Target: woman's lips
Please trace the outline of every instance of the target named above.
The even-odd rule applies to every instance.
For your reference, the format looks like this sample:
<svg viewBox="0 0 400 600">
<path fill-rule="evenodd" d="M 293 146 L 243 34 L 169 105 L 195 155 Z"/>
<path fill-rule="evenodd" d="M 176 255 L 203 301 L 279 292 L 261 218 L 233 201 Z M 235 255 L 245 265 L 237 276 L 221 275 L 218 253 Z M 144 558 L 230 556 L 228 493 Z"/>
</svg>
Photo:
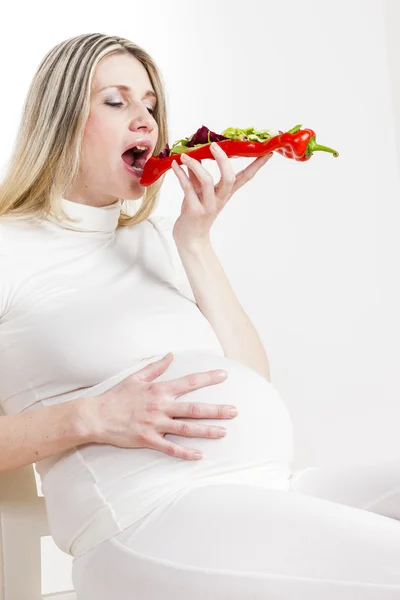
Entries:
<svg viewBox="0 0 400 600">
<path fill-rule="evenodd" d="M 123 162 L 124 166 L 129 173 L 135 177 L 139 178 L 140 180 L 143 174 L 143 167 L 142 169 L 138 169 L 134 167 L 131 166 L 124 161 Z"/>
</svg>

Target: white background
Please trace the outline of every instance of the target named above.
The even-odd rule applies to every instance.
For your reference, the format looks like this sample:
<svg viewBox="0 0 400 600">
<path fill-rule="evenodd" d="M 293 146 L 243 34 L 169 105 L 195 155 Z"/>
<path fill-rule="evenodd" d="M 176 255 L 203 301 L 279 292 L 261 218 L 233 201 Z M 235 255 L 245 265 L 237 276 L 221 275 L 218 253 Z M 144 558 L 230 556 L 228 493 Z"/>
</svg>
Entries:
<svg viewBox="0 0 400 600">
<path fill-rule="evenodd" d="M 214 246 L 239 298 L 259 332 L 270 359 L 272 381 L 289 407 L 294 422 L 296 457 L 293 468 L 342 462 L 368 462 L 400 456 L 398 425 L 400 416 L 399 337 L 400 332 L 399 233 L 400 69 L 398 31 L 400 20 L 400 2 L 377 0 L 311 0 L 190 2 L 183 0 L 140 2 L 124 1 L 103 3 L 89 2 L 7 4 L 0 26 L 0 124 L 1 130 L 0 167 L 6 164 L 15 135 L 26 91 L 43 54 L 64 39 L 83 33 L 100 32 L 127 37 L 148 50 L 161 69 L 167 91 L 171 142 L 191 134 L 203 124 L 219 133 L 228 126 L 288 129 L 299 123 L 316 130 L 318 142 L 338 149 L 340 158 L 318 153 L 308 163 L 297 163 L 277 155 L 232 199 L 215 224 L 212 234 Z M 43 592 L 70 587 L 69 558 L 43 539 L 47 566 Z M 183 194 L 172 170 L 166 179 L 158 212 L 178 214 Z M 235 172 L 250 163 L 249 159 L 233 159 Z M 207 160 L 204 164 L 217 178 L 217 164 Z"/>
</svg>

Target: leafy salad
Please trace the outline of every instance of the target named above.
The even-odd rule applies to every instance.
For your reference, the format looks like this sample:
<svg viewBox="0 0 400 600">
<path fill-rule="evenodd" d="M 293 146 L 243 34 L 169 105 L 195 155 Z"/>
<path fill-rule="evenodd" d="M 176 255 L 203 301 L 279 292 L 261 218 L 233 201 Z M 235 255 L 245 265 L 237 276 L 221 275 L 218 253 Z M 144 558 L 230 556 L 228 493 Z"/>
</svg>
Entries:
<svg viewBox="0 0 400 600">
<path fill-rule="evenodd" d="M 164 150 L 159 154 L 159 158 L 166 158 L 166 157 L 191 151 L 196 148 L 212 143 L 230 139 L 249 142 L 263 142 L 279 134 L 271 130 L 257 130 L 253 127 L 243 129 L 231 127 L 226 129 L 220 134 L 215 133 L 203 125 L 191 136 L 174 142 L 171 148 L 167 144 Z"/>
</svg>

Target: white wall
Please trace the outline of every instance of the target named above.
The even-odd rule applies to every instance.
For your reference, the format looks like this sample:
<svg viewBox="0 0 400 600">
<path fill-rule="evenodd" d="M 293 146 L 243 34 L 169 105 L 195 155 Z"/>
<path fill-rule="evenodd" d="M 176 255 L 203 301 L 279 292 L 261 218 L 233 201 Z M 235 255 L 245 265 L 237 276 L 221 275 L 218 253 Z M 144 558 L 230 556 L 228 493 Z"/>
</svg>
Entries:
<svg viewBox="0 0 400 600">
<path fill-rule="evenodd" d="M 400 123 L 399 58 L 394 33 L 399 22 L 398 4 L 376 0 L 307 0 L 198 2 L 154 0 L 150 3 L 121 1 L 117 3 L 71 2 L 57 18 L 54 3 L 14 4 L 0 25 L 1 86 L 0 103 L 0 165 L 7 161 L 29 80 L 45 52 L 61 40 L 85 32 L 99 31 L 125 36 L 145 47 L 160 65 L 167 87 L 172 141 L 190 134 L 203 124 L 218 132 L 229 126 L 288 129 L 298 123 L 316 130 L 319 142 L 339 149 L 340 158 L 319 154 L 303 165 L 276 155 L 251 183 L 235 195 L 213 228 L 213 243 L 240 299 L 255 324 L 269 353 L 273 381 L 292 412 L 296 435 L 296 468 L 310 464 L 368 461 L 400 456 L 398 429 L 400 415 L 399 338 L 399 191 L 397 173 L 396 126 L 400 153 Z M 178 214 L 182 193 L 171 171 L 167 178 L 159 211 Z M 249 159 L 234 159 L 235 171 L 249 164 Z M 205 166 L 217 177 L 216 163 L 206 161 Z"/>
<path fill-rule="evenodd" d="M 400 2 L 397 0 L 384 0 L 383 4 L 384 12 L 384 18 L 387 55 L 387 61 L 390 79 L 390 87 L 392 94 L 392 106 L 394 111 L 395 121 L 394 125 L 396 137 L 398 165 L 400 166 L 400 38 L 399 34 L 400 18 Z"/>
<path fill-rule="evenodd" d="M 297 455 L 295 466 L 342 461 L 368 461 L 400 454 L 397 431 L 400 379 L 398 375 L 400 321 L 398 315 L 399 287 L 395 277 L 399 251 L 397 231 L 399 222 L 393 109 L 386 54 L 383 5 L 376 1 L 331 2 L 309 1 L 300 2 L 246 2 L 246 9 L 240 4 L 219 3 L 219 27 L 210 10 L 189 18 L 187 11 L 169 33 L 171 39 L 195 26 L 199 32 L 212 23 L 221 36 L 209 52 L 192 48 L 186 60 L 183 52 L 177 70 L 185 73 L 184 91 L 175 66 L 166 65 L 171 101 L 171 113 L 174 138 L 193 131 L 201 122 L 218 131 L 228 125 L 288 128 L 299 122 L 316 130 L 318 140 L 340 150 L 340 159 L 316 154 L 308 164 L 298 164 L 276 156 L 254 180 L 234 197 L 214 227 L 214 244 L 241 300 L 256 325 L 269 352 L 273 380 L 289 406 L 295 423 Z M 165 189 L 163 210 L 174 196 L 174 206 L 178 207 L 179 190 L 171 176 Z M 235 161 L 236 171 L 249 162 L 244 159 Z M 202 76 L 208 85 L 199 91 L 197 82 Z M 216 174 L 214 162 L 209 167 Z"/>
</svg>

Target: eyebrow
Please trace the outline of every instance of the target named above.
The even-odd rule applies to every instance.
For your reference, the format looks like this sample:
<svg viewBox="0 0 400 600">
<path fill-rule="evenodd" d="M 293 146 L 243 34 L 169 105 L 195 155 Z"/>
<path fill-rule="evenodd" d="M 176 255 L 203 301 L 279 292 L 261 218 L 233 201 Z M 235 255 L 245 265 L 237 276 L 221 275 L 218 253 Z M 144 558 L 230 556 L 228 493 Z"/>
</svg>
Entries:
<svg viewBox="0 0 400 600">
<path fill-rule="evenodd" d="M 120 84 L 115 84 L 113 85 L 109 85 L 102 88 L 97 91 L 97 93 L 109 88 L 115 88 L 129 92 L 133 89 L 128 86 Z M 152 97 L 157 101 L 157 96 L 154 90 L 147 90 L 144 94 L 143 98 Z"/>
</svg>

